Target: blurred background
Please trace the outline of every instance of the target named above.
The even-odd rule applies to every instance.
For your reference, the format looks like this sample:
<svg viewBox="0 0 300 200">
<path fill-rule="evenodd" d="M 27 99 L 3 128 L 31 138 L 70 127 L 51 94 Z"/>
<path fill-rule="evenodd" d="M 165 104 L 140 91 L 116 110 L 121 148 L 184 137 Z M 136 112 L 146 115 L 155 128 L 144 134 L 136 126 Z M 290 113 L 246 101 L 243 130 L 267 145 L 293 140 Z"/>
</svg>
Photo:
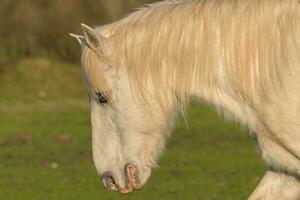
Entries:
<svg viewBox="0 0 300 200">
<path fill-rule="evenodd" d="M 124 196 L 105 190 L 100 182 L 93 165 L 91 154 L 91 137 L 89 107 L 81 75 L 80 60 L 80 48 L 76 41 L 68 36 L 68 32 L 81 33 L 80 23 L 85 23 L 89 25 L 101 25 L 112 22 L 121 18 L 144 4 L 154 2 L 150 0 L 36 0 L 0 0 L 0 188 L 0 199 L 13 200 L 92 199 L 110 200 L 119 199 L 131 199 L 135 200 L 152 199 L 175 199 L 222 200 L 245 199 L 252 191 L 262 175 L 265 168 L 255 148 L 255 144 L 250 140 L 246 129 L 238 125 L 226 122 L 208 107 L 192 105 L 189 112 L 189 127 L 179 118 L 177 124 L 167 145 L 167 149 L 159 162 L 160 167 L 154 170 L 151 178 L 143 189 L 128 196 Z"/>
</svg>

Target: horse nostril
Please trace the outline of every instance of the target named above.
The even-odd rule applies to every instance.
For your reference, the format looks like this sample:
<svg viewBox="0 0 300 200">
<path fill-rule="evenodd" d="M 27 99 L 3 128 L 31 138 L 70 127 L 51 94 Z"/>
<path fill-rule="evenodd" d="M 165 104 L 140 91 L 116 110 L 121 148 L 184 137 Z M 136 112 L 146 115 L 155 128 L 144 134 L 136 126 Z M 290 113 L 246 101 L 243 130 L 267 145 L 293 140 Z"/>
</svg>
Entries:
<svg viewBox="0 0 300 200">
<path fill-rule="evenodd" d="M 139 176 L 138 168 L 134 165 L 132 164 L 128 164 L 125 168 L 125 172 L 127 176 L 127 178 L 131 185 L 134 189 L 140 189 L 141 187 Z"/>
<path fill-rule="evenodd" d="M 115 185 L 115 182 L 113 178 L 109 176 L 109 177 L 106 178 L 106 181 L 109 187 L 111 187 Z"/>
<path fill-rule="evenodd" d="M 112 173 L 104 173 L 102 176 L 102 180 L 106 188 L 110 189 L 111 190 L 119 190 L 119 188 L 117 184 L 113 178 L 114 177 L 110 174 Z"/>
</svg>

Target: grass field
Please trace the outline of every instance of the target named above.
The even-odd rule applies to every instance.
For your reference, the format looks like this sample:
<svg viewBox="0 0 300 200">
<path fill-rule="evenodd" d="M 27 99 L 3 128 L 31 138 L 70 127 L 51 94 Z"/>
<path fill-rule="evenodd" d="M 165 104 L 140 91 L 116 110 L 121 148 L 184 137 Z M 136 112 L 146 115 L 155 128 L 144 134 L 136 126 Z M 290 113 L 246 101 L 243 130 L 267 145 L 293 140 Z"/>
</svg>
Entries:
<svg viewBox="0 0 300 200">
<path fill-rule="evenodd" d="M 183 200 L 243 200 L 250 194 L 264 173 L 265 167 L 255 147 L 246 130 L 235 124 L 227 123 L 212 110 L 202 106 L 192 106 L 189 112 L 190 116 L 189 129 L 180 119 L 178 122 L 167 145 L 167 149 L 159 162 L 160 167 L 154 170 L 150 179 L 143 189 L 127 196 L 122 196 L 116 193 L 105 190 L 100 182 L 93 165 L 91 155 L 91 138 L 89 110 L 80 74 L 81 70 L 79 66 L 56 62 L 41 58 L 21 60 L 17 67 L 9 70 L 0 76 L 0 199 L 11 200 L 88 200 L 96 199 L 103 200 L 158 200 L 170 199 Z"/>
</svg>

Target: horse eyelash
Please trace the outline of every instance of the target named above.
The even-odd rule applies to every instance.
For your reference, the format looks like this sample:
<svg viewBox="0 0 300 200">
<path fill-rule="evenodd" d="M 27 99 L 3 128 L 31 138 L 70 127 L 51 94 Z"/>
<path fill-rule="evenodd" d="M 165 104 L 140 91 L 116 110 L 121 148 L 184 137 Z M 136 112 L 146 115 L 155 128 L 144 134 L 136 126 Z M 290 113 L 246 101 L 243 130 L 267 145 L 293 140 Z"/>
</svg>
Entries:
<svg viewBox="0 0 300 200">
<path fill-rule="evenodd" d="M 96 92 L 96 96 L 97 96 L 98 103 L 103 104 L 107 104 L 108 102 L 107 96 L 106 98 L 105 95 L 104 95 L 100 92 Z"/>
</svg>

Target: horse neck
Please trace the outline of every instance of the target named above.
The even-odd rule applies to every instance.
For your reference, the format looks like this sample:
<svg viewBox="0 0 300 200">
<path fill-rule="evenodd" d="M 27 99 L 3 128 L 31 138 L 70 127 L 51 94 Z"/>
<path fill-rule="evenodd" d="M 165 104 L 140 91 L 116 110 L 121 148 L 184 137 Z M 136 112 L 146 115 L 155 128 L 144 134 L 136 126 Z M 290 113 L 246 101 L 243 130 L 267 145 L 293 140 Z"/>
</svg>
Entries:
<svg viewBox="0 0 300 200">
<path fill-rule="evenodd" d="M 213 106 L 218 112 L 223 114 L 225 118 L 229 118 L 235 121 L 237 121 L 243 124 L 247 124 L 251 130 L 256 131 L 256 121 L 257 121 L 255 112 L 253 108 L 249 102 L 245 99 L 233 88 L 229 85 L 219 73 L 214 73 L 211 78 L 204 78 L 203 76 L 201 80 L 193 78 L 191 79 L 192 83 L 191 89 L 189 93 L 189 97 L 201 101 L 199 102 L 204 102 L 209 105 L 213 105 Z"/>
</svg>

